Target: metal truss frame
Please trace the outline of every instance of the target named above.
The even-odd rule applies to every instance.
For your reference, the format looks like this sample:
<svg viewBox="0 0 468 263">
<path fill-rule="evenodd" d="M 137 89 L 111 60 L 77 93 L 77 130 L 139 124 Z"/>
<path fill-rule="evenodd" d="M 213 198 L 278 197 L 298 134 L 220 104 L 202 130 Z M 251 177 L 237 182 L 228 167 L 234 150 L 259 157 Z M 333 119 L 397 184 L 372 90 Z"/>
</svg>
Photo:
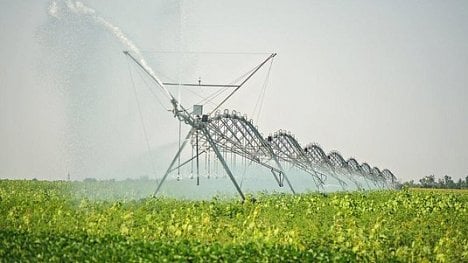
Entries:
<svg viewBox="0 0 468 263">
<path fill-rule="evenodd" d="M 225 98 L 221 102 L 210 114 L 200 116 L 189 113 L 166 88 L 165 85 L 177 85 L 173 83 L 162 83 L 147 66 L 128 52 L 123 53 L 129 57 L 165 92 L 173 107 L 174 117 L 190 126 L 190 130 L 183 141 L 158 185 L 154 194 L 157 194 L 170 173 L 197 158 L 197 179 L 198 177 L 198 159 L 201 154 L 206 154 L 213 151 L 217 159 L 221 164 L 241 198 L 245 201 L 245 196 L 222 153 L 229 153 L 234 154 L 258 164 L 270 170 L 274 178 L 281 188 L 285 181 L 293 194 L 295 191 L 281 163 L 286 163 L 311 175 L 313 181 L 319 190 L 324 184 L 328 176 L 334 177 L 345 191 L 347 184 L 343 178 L 346 178 L 355 184 L 359 190 L 363 188 L 354 177 L 359 176 L 365 178 L 369 187 L 369 181 L 379 188 L 394 187 L 397 178 L 387 168 L 382 171 L 376 167 L 372 168 L 366 163 L 359 164 L 353 157 L 346 161 L 339 152 L 333 151 L 326 155 L 322 148 L 316 144 L 310 144 L 303 148 L 291 132 L 286 132 L 281 130 L 265 138 L 261 134 L 251 120 L 235 111 L 226 110 L 222 113 L 216 110 L 249 80 L 262 66 L 275 57 L 276 53 L 272 54 L 255 68 L 239 85 L 234 85 L 234 90 Z M 174 167 L 182 152 L 189 141 L 196 147 L 196 155 L 187 160 Z M 194 86 L 189 83 L 181 85 Z M 224 85 L 207 85 L 211 86 L 226 86 Z"/>
</svg>

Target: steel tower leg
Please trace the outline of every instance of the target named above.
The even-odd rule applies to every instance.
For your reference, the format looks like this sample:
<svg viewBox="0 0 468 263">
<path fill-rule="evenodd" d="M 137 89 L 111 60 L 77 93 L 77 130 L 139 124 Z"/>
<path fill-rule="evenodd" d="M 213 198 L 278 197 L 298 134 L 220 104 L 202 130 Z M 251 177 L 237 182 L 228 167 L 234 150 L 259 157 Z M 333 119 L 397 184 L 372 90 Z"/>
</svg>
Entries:
<svg viewBox="0 0 468 263">
<path fill-rule="evenodd" d="M 370 186 L 369 181 L 367 177 L 363 175 L 361 176 L 363 177 L 366 184 L 367 185 L 367 189 L 365 190 L 371 190 L 371 184 Z"/>
<path fill-rule="evenodd" d="M 289 180 L 283 168 L 278 159 L 274 154 L 273 152 L 273 155 L 272 155 L 275 162 L 278 167 L 281 171 L 283 175 L 283 176 L 287 183 L 293 194 L 296 194 L 294 188 L 293 189 L 292 185 Z"/>
<path fill-rule="evenodd" d="M 226 172 L 230 178 L 236 189 L 244 202 L 245 198 L 245 197 L 243 193 L 235 179 L 232 173 L 215 143 L 214 142 L 206 128 L 202 128 L 201 132 L 202 131 L 216 155 L 223 166 Z"/>
<path fill-rule="evenodd" d="M 336 179 L 342 188 L 343 191 L 346 191 L 346 186 L 347 186 L 346 182 L 343 181 L 336 172 L 334 168 L 329 165 L 327 166 L 329 166 L 329 170 L 330 170 L 332 174 L 330 174 L 332 177 Z"/>
<path fill-rule="evenodd" d="M 279 186 L 282 187 L 284 186 L 283 181 L 281 177 L 281 172 L 280 170 L 279 176 L 280 177 L 278 177 L 273 169 L 271 169 L 271 173 L 272 173 Z"/>
<path fill-rule="evenodd" d="M 182 151 L 186 145 L 188 141 L 188 140 L 192 135 L 195 130 L 196 129 L 192 128 L 187 135 L 184 140 L 184 141 L 178 150 L 175 156 L 169 166 L 166 172 L 161 180 L 158 185 L 156 190 L 155 191 L 153 196 L 157 196 L 156 195 L 159 191 L 162 185 L 171 171 L 171 170 L 175 163 L 178 159 Z"/>
<path fill-rule="evenodd" d="M 358 191 L 362 191 L 363 189 L 362 185 L 357 182 L 357 179 L 356 181 L 354 177 L 353 179 L 353 174 L 350 172 L 348 172 L 348 179 L 356 185 Z"/>
</svg>

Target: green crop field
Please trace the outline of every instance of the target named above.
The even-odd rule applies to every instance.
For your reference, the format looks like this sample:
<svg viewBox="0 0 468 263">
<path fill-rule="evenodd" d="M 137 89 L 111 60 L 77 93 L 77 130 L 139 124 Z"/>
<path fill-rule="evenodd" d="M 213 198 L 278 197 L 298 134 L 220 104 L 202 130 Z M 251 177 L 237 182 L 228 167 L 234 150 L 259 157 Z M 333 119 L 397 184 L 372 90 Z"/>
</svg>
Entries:
<svg viewBox="0 0 468 263">
<path fill-rule="evenodd" d="M 118 200 L 90 199 L 75 195 L 73 189 L 77 182 L 8 181 L 3 179 L 0 183 L 0 261 L 6 262 L 45 261 L 109 262 L 212 261 L 247 262 L 251 261 L 296 262 L 324 261 L 341 262 L 357 261 L 386 262 L 468 262 L 468 215 L 467 211 L 468 195 L 467 191 L 416 191 L 412 190 L 361 192 L 348 193 L 287 195 L 283 194 L 261 195 L 243 203 L 236 199 L 225 200 L 193 201 L 156 198 Z"/>
</svg>

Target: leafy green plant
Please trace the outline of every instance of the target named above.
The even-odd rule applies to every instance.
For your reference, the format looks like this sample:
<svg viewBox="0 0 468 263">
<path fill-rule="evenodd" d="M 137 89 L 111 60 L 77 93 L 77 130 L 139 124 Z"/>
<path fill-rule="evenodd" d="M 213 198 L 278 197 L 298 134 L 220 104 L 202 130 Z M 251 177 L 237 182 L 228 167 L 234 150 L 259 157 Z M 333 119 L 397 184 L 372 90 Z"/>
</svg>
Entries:
<svg viewBox="0 0 468 263">
<path fill-rule="evenodd" d="M 411 191 L 413 190 L 337 193 L 324 195 L 314 193 L 298 195 L 276 194 L 260 194 L 254 202 L 241 202 L 235 199 L 227 200 L 193 201 L 162 198 L 126 199 L 107 201 L 102 198 L 91 200 L 75 193 L 76 182 L 7 181 L 3 179 L 0 183 L 0 261 L 169 261 L 224 261 L 233 262 L 256 261 L 327 261 L 338 262 L 363 261 L 380 262 L 384 261 L 459 262 L 468 261 L 468 217 L 467 208 L 468 194 L 464 192 Z M 98 188 L 100 182 L 83 182 L 92 186 L 88 189 Z"/>
</svg>

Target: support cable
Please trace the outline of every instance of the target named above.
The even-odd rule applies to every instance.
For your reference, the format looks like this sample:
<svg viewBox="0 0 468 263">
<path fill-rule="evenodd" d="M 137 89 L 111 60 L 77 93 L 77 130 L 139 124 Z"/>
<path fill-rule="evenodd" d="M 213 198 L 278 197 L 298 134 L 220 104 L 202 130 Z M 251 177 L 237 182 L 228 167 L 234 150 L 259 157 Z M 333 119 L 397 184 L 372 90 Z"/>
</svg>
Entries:
<svg viewBox="0 0 468 263">
<path fill-rule="evenodd" d="M 270 52 L 220 52 L 200 51 L 180 51 L 160 50 L 156 50 L 146 49 L 144 50 L 140 50 L 141 53 L 156 54 L 184 54 L 203 54 L 224 55 L 267 55 L 272 53 Z"/>
<path fill-rule="evenodd" d="M 212 101 L 217 97 L 226 91 L 230 89 L 229 87 L 225 87 L 215 92 L 211 95 L 210 95 L 205 99 L 197 103 L 198 104 L 204 104 L 207 102 L 211 102 L 213 105 L 214 103 L 210 101 Z M 246 72 L 238 77 L 232 81 L 227 84 L 229 85 L 233 85 L 233 84 L 238 82 L 243 79 L 254 71 L 257 67 L 256 65 L 255 67 Z M 237 87 L 236 85 L 235 87 Z M 216 107 L 216 104 L 215 105 Z"/>
<path fill-rule="evenodd" d="M 163 108 L 167 111 L 170 111 L 163 103 L 154 91 L 147 82 L 140 71 L 137 71 L 140 77 L 145 85 L 156 100 L 162 108 Z"/>
<path fill-rule="evenodd" d="M 269 85 L 270 75 L 273 63 L 274 58 L 273 58 L 270 63 L 268 70 L 263 86 L 256 103 L 254 108 L 253 115 L 254 116 L 256 120 L 259 120 L 261 113 L 263 105 L 264 99 L 266 92 L 266 90 Z M 255 113 L 257 113 L 257 116 L 255 117 Z M 258 113 L 257 110 L 257 105 L 258 107 Z"/>
<path fill-rule="evenodd" d="M 151 147 L 149 141 L 149 139 L 146 127 L 145 127 L 143 115 L 141 110 L 141 106 L 139 101 L 137 92 L 133 77 L 133 76 L 129 63 L 127 63 L 132 83 L 133 91 L 137 104 L 141 125 L 144 135 L 147 149 L 150 160 L 151 165 L 153 174 L 154 175 L 156 174 L 156 170 L 154 164 L 152 160 Z"/>
<path fill-rule="evenodd" d="M 250 79 L 261 67 L 271 59 L 276 56 L 276 53 L 274 53 L 269 56 L 269 57 L 256 67 L 254 71 L 250 74 L 239 84 L 237 88 L 233 90 L 230 94 L 221 101 L 216 108 L 211 111 L 208 115 L 210 115 L 212 114 L 220 107 L 231 97 Z"/>
</svg>

